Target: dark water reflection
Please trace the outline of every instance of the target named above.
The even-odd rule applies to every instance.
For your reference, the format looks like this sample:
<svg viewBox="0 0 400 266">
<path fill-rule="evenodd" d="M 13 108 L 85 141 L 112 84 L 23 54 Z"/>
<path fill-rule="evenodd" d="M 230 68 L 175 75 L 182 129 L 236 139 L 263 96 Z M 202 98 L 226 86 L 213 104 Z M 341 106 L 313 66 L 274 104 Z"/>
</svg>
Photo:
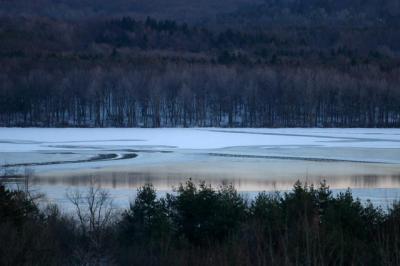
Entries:
<svg viewBox="0 0 400 266">
<path fill-rule="evenodd" d="M 325 180 L 329 186 L 334 189 L 344 189 L 348 188 L 359 189 L 384 188 L 400 188 L 400 175 L 364 175 L 342 176 L 328 177 L 330 176 L 297 176 L 281 178 L 245 178 L 218 176 L 219 175 L 210 176 L 202 175 L 201 177 L 197 175 L 175 174 L 171 175 L 167 174 L 137 173 L 119 172 L 117 173 L 103 173 L 80 175 L 75 175 L 59 177 L 33 177 L 30 182 L 33 185 L 38 186 L 42 185 L 49 186 L 82 187 L 87 187 L 94 183 L 99 185 L 104 188 L 117 189 L 135 189 L 147 183 L 153 184 L 157 189 L 164 190 L 169 190 L 188 180 L 189 178 L 196 182 L 204 181 L 216 187 L 222 184 L 232 184 L 240 191 L 266 191 L 285 190 L 290 189 L 297 180 L 305 183 L 317 185 Z"/>
<path fill-rule="evenodd" d="M 46 194 L 45 203 L 55 203 L 59 205 L 67 211 L 72 210 L 72 206 L 66 196 L 68 191 L 73 190 L 79 190 L 84 191 L 91 185 L 99 185 L 104 189 L 108 190 L 116 206 L 120 208 L 128 208 L 129 202 L 133 200 L 139 187 L 147 183 L 153 184 L 157 190 L 160 196 L 170 193 L 182 183 L 188 180 L 189 176 L 176 174 L 171 175 L 165 174 L 164 175 L 148 173 L 126 172 L 115 172 L 113 173 L 81 174 L 79 175 L 67 175 L 55 177 L 31 177 L 29 181 L 31 189 L 35 192 Z M 289 191 L 297 180 L 317 185 L 324 180 L 325 180 L 334 193 L 343 192 L 350 187 L 354 196 L 364 202 L 370 200 L 373 204 L 381 206 L 385 208 L 390 205 L 395 201 L 400 200 L 400 175 L 361 175 L 328 177 L 324 176 L 316 176 L 310 175 L 306 177 L 264 178 L 244 178 L 220 176 L 215 175 L 198 177 L 200 176 L 193 175 L 191 179 L 195 182 L 205 181 L 213 186 L 217 188 L 222 184 L 233 184 L 237 190 L 247 198 L 253 198 L 261 191 L 273 192 L 278 191 Z"/>
<path fill-rule="evenodd" d="M 162 176 L 152 175 L 148 173 L 114 173 L 114 174 L 80 175 L 71 176 L 60 178 L 40 177 L 32 178 L 30 184 L 34 191 L 46 194 L 46 202 L 51 202 L 59 205 L 65 210 L 72 210 L 72 206 L 65 196 L 68 191 L 77 189 L 83 191 L 92 185 L 99 185 L 108 191 L 113 199 L 115 204 L 119 208 L 127 208 L 137 193 L 137 188 L 147 183 L 153 184 L 158 192 L 159 196 L 163 196 L 167 193 L 173 192 L 173 188 L 177 188 L 179 185 L 187 180 L 187 176 Z M 278 191 L 286 191 L 290 190 L 295 182 L 299 179 L 303 182 L 317 184 L 326 179 L 326 181 L 334 193 L 342 192 L 350 187 L 354 196 L 364 202 L 370 201 L 375 205 L 381 206 L 385 208 L 391 205 L 395 201 L 400 200 L 400 175 L 385 176 L 373 175 L 365 175 L 363 176 L 337 177 L 332 178 L 321 176 L 310 176 L 306 178 L 265 179 L 250 178 L 246 179 L 234 178 L 229 179 L 221 177 L 205 178 L 194 177 L 192 178 L 196 183 L 203 180 L 215 187 L 225 184 L 232 184 L 247 198 L 253 198 L 261 191 L 273 192 Z"/>
</svg>

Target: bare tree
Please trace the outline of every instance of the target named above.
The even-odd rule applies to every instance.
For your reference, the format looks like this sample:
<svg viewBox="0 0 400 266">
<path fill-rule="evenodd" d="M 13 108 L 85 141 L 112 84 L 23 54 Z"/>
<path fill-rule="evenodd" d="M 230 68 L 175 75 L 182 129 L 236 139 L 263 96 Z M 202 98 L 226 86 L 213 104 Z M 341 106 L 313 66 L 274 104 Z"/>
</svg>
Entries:
<svg viewBox="0 0 400 266">
<path fill-rule="evenodd" d="M 105 263 L 109 261 L 109 258 L 105 249 L 108 230 L 113 223 L 114 213 L 113 201 L 106 190 L 101 189 L 100 186 L 92 184 L 84 194 L 81 190 L 76 190 L 67 192 L 67 197 L 74 207 L 76 216 L 82 235 L 87 241 L 87 245 L 85 249 L 76 250 L 76 256 L 80 263 L 97 265 Z"/>
</svg>

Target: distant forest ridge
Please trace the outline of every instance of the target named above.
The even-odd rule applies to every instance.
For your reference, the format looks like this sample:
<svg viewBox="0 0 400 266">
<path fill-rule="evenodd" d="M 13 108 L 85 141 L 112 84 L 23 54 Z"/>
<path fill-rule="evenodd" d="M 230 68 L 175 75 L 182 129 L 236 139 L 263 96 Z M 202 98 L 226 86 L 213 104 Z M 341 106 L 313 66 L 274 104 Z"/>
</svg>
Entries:
<svg viewBox="0 0 400 266">
<path fill-rule="evenodd" d="M 398 21 L 399 1 L 283 1 L 248 2 L 233 0 L 228 11 L 217 5 L 212 14 L 200 19 L 186 19 L 168 12 L 157 6 L 157 0 L 140 3 L 136 1 L 119 0 L 122 6 L 114 5 L 116 9 L 108 8 L 110 1 L 96 1 L 99 15 L 74 17 L 80 5 L 87 5 L 80 14 L 86 14 L 94 1 L 58 1 L 42 0 L 30 2 L 25 6 L 18 1 L 0 1 L 0 126 L 32 126 L 55 127 L 69 126 L 90 127 L 181 127 L 202 126 L 249 127 L 400 127 L 400 29 Z M 171 9 L 211 8 L 206 1 L 198 3 L 174 0 Z M 138 15 L 121 16 L 122 9 L 131 14 L 136 10 Z M 60 16 L 59 9 L 66 11 L 71 16 Z M 43 1 L 52 3 L 38 8 Z M 53 9 L 53 15 L 43 13 Z M 154 18 L 145 16 L 154 13 Z"/>
<path fill-rule="evenodd" d="M 102 17 L 104 18 L 130 16 L 141 18 L 149 16 L 159 19 L 168 19 L 191 23 L 240 27 L 268 26 L 272 24 L 279 25 L 306 25 L 325 24 L 362 25 L 383 24 L 392 25 L 400 22 L 400 3 L 396 0 L 226 0 L 222 1 L 208 0 L 148 0 L 144 1 L 136 0 L 39 0 L 32 1 L 17 0 L 0 0 L 0 16 L 19 17 L 43 17 L 72 20 L 83 20 Z"/>
</svg>

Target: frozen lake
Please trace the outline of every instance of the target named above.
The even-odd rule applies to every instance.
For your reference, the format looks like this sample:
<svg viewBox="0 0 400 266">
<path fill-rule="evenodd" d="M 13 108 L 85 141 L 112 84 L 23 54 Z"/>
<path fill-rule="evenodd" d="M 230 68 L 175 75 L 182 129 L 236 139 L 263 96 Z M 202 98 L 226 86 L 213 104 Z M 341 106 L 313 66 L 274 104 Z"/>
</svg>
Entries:
<svg viewBox="0 0 400 266">
<path fill-rule="evenodd" d="M 341 191 L 350 187 L 356 196 L 364 200 L 368 198 L 379 204 L 389 203 L 400 198 L 400 129 L 247 129 L 198 128 L 184 129 L 84 129 L 0 128 L 0 163 L 3 173 L 11 174 L 32 171 L 31 186 L 37 191 L 45 192 L 49 201 L 64 202 L 66 189 L 84 188 L 94 182 L 109 190 L 118 204 L 126 206 L 135 193 L 137 187 L 150 182 L 162 193 L 168 191 L 190 178 L 197 180 L 204 180 L 217 186 L 222 183 L 232 183 L 239 191 L 253 195 L 259 191 L 289 190 L 297 179 L 317 184 L 324 179 L 334 191 Z"/>
</svg>

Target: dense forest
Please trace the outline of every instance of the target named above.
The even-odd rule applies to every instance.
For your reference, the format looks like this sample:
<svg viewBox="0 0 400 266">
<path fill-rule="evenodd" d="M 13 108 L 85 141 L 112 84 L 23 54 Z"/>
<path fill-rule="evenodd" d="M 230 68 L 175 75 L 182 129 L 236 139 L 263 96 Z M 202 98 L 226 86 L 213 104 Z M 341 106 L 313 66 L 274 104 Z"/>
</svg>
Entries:
<svg viewBox="0 0 400 266">
<path fill-rule="evenodd" d="M 85 20 L 89 18 L 134 16 L 142 19 L 150 16 L 159 19 L 166 19 L 212 26 L 218 25 L 239 27 L 254 26 L 300 25 L 333 24 L 368 26 L 376 24 L 383 25 L 399 23 L 400 3 L 396 0 L 226 0 L 222 1 L 206 0 L 197 1 L 193 0 L 149 0 L 145 1 L 129 0 L 37 0 L 33 1 L 17 0 L 1 0 L 0 16 L 11 17 L 42 17 L 71 20 Z"/>
<path fill-rule="evenodd" d="M 350 191 L 334 195 L 324 183 L 318 188 L 297 183 L 292 191 L 282 194 L 261 193 L 253 200 L 247 201 L 231 186 L 223 186 L 216 190 L 203 183 L 196 185 L 189 181 L 182 185 L 172 194 L 159 198 L 151 185 L 146 185 L 138 190 L 137 196 L 128 209 L 118 213 L 106 191 L 93 187 L 84 192 L 70 192 L 69 197 L 74 213 L 64 214 L 54 204 L 41 209 L 34 194 L 28 191 L 10 191 L 0 184 L 0 265 L 6 265 L 375 265 L 400 265 L 400 206 L 397 202 L 385 211 L 369 203 L 364 204 L 353 198 Z"/>
<path fill-rule="evenodd" d="M 44 0 L 28 2 L 18 1 L 0 1 L 0 126 L 23 126 L 138 127 L 211 126 L 234 127 L 400 127 L 400 7 L 398 1 L 322 1 L 314 0 L 292 1 L 246 1 L 235 0 L 213 5 L 208 1 L 202 1 L 197 5 L 189 1 L 172 0 L 167 11 L 163 11 L 163 4 L 156 0 L 141 4 L 136 1 L 120 0 L 113 3 L 99 0 L 95 6 L 91 1 L 64 1 Z M 193 10 L 203 10 L 202 15 L 192 16 Z"/>
</svg>

